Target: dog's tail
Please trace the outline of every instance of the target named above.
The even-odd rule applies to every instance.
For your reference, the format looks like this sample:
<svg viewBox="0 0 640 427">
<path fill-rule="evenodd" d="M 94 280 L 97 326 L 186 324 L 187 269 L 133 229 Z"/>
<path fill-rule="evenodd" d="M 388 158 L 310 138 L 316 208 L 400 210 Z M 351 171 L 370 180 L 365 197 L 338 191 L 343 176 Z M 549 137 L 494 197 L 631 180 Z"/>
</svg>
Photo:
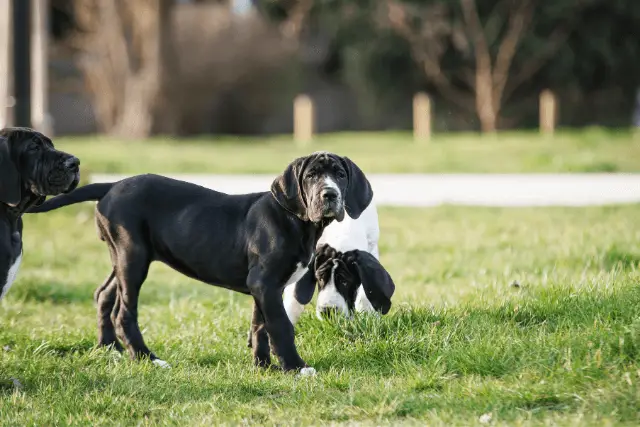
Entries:
<svg viewBox="0 0 640 427">
<path fill-rule="evenodd" d="M 70 193 L 57 196 L 50 199 L 38 206 L 32 206 L 26 213 L 40 213 L 47 212 L 66 206 L 87 201 L 99 201 L 108 193 L 115 183 L 96 183 L 94 184 L 89 184 L 76 189 Z"/>
</svg>

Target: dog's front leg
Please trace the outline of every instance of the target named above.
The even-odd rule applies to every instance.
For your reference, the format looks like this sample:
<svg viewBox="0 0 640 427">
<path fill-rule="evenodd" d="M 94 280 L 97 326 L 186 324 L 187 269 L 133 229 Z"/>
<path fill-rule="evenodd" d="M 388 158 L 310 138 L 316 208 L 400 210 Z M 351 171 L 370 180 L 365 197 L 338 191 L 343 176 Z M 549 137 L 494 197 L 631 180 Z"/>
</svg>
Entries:
<svg viewBox="0 0 640 427">
<path fill-rule="evenodd" d="M 294 328 L 288 317 L 284 308 L 281 289 L 277 286 L 270 283 L 260 276 L 249 281 L 248 285 L 258 309 L 261 314 L 264 324 L 269 339 L 265 350 L 263 346 L 264 340 L 257 333 L 261 330 L 252 328 L 254 337 L 252 341 L 254 354 L 258 351 L 261 356 L 268 351 L 268 342 L 278 358 L 282 369 L 288 371 L 309 368 L 299 355 L 294 342 Z"/>
</svg>

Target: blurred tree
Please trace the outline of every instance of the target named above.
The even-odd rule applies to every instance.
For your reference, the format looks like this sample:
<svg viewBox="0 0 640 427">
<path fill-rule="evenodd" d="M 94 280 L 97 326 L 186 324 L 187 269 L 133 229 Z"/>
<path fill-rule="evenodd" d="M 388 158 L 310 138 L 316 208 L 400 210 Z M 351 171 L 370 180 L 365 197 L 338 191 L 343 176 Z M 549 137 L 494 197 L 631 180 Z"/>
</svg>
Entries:
<svg viewBox="0 0 640 427">
<path fill-rule="evenodd" d="M 386 0 L 386 23 L 406 39 L 411 47 L 413 57 L 420 65 L 425 75 L 443 97 L 464 109 L 474 108 L 483 132 L 492 132 L 496 130 L 502 107 L 515 91 L 542 69 L 567 40 L 572 31 L 579 0 L 541 3 L 531 0 L 512 0 L 490 1 L 484 0 L 416 1 Z M 527 56 L 517 54 L 527 45 L 536 45 Z"/>
<path fill-rule="evenodd" d="M 176 116 L 172 110 L 177 93 L 173 92 L 171 82 L 178 70 L 172 43 L 172 10 L 174 0 L 137 0 L 133 1 L 119 0 L 74 0 L 74 15 L 79 29 L 75 36 L 75 44 L 83 53 L 80 64 L 92 98 L 100 130 L 107 133 L 130 138 L 143 138 L 155 133 L 174 133 Z"/>
</svg>

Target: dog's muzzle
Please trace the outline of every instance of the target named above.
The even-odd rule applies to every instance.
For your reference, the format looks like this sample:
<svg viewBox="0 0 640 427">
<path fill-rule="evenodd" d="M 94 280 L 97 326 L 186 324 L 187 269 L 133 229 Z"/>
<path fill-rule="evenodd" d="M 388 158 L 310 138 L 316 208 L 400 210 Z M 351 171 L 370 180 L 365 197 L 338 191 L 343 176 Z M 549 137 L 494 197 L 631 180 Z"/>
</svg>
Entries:
<svg viewBox="0 0 640 427">
<path fill-rule="evenodd" d="M 335 279 L 335 272 L 338 265 L 338 261 L 334 259 L 329 282 L 319 291 L 316 308 L 316 316 L 321 320 L 329 318 L 334 318 L 339 315 L 350 316 L 348 305 L 343 295 L 341 295 L 336 286 Z"/>
<path fill-rule="evenodd" d="M 326 187 L 321 190 L 320 195 L 322 203 L 322 209 L 323 217 L 330 218 L 336 218 L 339 220 L 341 220 L 343 216 L 343 207 L 342 198 L 339 191 L 332 187 Z"/>
<path fill-rule="evenodd" d="M 56 163 L 55 167 L 50 170 L 47 179 L 47 186 L 46 191 L 47 195 L 56 195 L 62 193 L 67 193 L 75 189 L 79 183 L 80 177 L 80 173 L 79 168 L 80 164 L 80 160 L 73 156 L 69 156 Z"/>
</svg>

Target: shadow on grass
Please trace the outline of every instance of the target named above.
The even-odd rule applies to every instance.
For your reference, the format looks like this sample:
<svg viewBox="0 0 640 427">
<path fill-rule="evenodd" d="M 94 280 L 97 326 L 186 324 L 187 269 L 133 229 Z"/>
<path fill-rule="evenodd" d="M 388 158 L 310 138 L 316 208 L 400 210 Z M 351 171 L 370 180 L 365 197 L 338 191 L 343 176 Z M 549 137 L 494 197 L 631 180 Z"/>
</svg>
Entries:
<svg viewBox="0 0 640 427">
<path fill-rule="evenodd" d="M 615 246 L 611 246 L 605 253 L 602 258 L 603 267 L 609 270 L 620 268 L 625 272 L 640 268 L 640 254 L 622 250 Z"/>
<path fill-rule="evenodd" d="M 86 354 L 96 349 L 96 343 L 94 340 L 86 339 L 81 339 L 83 340 L 71 343 L 65 342 L 55 343 L 49 343 L 46 347 L 46 353 L 52 356 L 59 357 L 66 357 L 72 355 L 79 355 Z"/>
<path fill-rule="evenodd" d="M 93 304 L 93 296 L 92 291 L 85 288 L 71 287 L 67 284 L 60 282 L 55 282 L 48 281 L 44 283 L 27 282 L 13 288 L 11 297 L 25 302 L 46 303 L 50 303 L 56 305 L 81 304 Z"/>
</svg>

